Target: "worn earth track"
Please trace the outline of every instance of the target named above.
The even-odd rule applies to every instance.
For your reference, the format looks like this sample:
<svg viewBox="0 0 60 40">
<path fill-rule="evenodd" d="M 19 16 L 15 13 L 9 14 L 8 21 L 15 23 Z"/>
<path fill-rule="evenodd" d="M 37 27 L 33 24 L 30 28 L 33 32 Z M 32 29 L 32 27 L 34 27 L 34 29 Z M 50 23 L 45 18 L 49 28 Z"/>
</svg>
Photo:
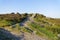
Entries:
<svg viewBox="0 0 60 40">
<path fill-rule="evenodd" d="M 19 32 L 21 33 L 10 32 L 6 31 L 8 30 L 6 27 L 4 31 L 4 29 L 0 29 L 2 31 L 7 35 L 10 37 L 12 37 L 16 40 L 48 40 L 46 39 L 41 37 L 36 35 L 37 34 L 32 33 L 32 34 L 21 31 Z M 27 17 L 23 22 L 19 23 L 21 27 L 22 26 L 26 27 L 29 26 L 25 23 L 28 21 L 32 21 L 30 22 L 34 21 L 33 18 L 35 15 L 35 14 L 31 16 L 33 17 Z M 18 35 L 17 36 L 17 34 L 18 34 Z"/>
</svg>

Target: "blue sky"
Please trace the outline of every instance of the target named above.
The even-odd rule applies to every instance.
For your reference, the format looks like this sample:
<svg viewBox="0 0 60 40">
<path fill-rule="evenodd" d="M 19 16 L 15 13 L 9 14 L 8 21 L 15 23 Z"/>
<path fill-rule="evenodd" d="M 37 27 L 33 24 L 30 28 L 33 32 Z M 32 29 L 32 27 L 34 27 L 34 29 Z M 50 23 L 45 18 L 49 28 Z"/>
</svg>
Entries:
<svg viewBox="0 0 60 40">
<path fill-rule="evenodd" d="M 45 15 L 49 17 L 55 17 L 53 18 L 57 17 L 55 18 L 60 18 L 60 0 L 0 0 L 0 13 L 4 13 L 15 12 L 26 13 L 24 12 L 31 13 L 40 13 Z"/>
</svg>

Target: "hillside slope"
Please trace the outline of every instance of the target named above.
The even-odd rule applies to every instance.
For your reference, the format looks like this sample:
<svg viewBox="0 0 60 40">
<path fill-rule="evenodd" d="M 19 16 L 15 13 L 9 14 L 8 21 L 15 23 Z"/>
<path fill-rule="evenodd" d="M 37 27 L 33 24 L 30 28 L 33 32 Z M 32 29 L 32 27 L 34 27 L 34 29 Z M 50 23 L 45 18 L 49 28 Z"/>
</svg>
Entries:
<svg viewBox="0 0 60 40">
<path fill-rule="evenodd" d="M 19 14 L 18 12 L 17 14 L 4 14 L 4 15 L 0 15 L 0 17 L 1 18 L 0 21 L 2 21 L 2 22 L 0 22 L 0 24 L 2 24 L 2 25 L 0 25 L 0 28 L 4 29 L 4 31 L 1 31 L 4 32 L 6 30 L 10 32 L 11 35 L 9 35 L 9 33 L 6 32 L 4 35 L 6 35 L 7 37 L 8 38 L 8 36 L 10 36 L 11 38 L 6 40 L 12 40 L 13 39 L 13 40 L 59 40 L 60 38 L 58 34 L 60 34 L 60 21 L 59 21 L 60 19 L 55 19 L 55 18 L 48 18 L 45 16 L 41 14 L 27 14 L 26 12 L 25 14 Z M 3 22 L 2 20 L 4 20 Z M 1 38 L 2 36 L 0 36 Z M 7 16 L 9 16 L 7 17 Z M 3 24 L 5 24 L 3 25 Z M 12 35 L 14 35 L 12 36 Z M 7 36 L 8 35 L 8 36 Z M 2 39 L 1 40 L 2 40 Z"/>
</svg>

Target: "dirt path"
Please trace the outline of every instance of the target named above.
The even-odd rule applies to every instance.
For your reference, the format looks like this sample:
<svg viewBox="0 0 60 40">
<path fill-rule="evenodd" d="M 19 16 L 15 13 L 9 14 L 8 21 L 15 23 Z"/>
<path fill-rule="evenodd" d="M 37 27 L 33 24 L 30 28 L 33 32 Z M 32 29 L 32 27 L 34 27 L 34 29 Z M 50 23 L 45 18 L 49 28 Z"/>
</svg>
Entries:
<svg viewBox="0 0 60 40">
<path fill-rule="evenodd" d="M 36 35 L 36 34 L 33 34 L 34 33 L 30 34 L 30 33 L 26 33 L 26 32 L 20 31 L 20 33 L 15 33 L 15 32 L 7 32 L 8 31 L 2 30 L 3 32 L 10 36 L 9 37 L 11 36 L 11 37 L 14 37 L 15 38 L 15 40 L 46 40 L 44 38 L 42 38 Z M 24 21 L 21 22 L 21 23 L 18 23 L 20 26 L 25 26 L 25 27 L 28 27 L 28 25 L 26 24 L 29 20 L 30 22 L 34 22 L 33 18 L 34 18 L 35 14 L 34 15 L 32 15 L 32 17 L 28 17 L 26 19 L 24 19 Z M 17 25 L 16 24 L 14 26 Z M 10 35 L 10 34 L 12 34 Z M 18 35 L 17 35 L 18 34 Z M 12 36 L 11 35 L 12 35 Z"/>
<path fill-rule="evenodd" d="M 24 21 L 20 23 L 20 26 L 28 26 L 26 24 L 28 21 L 33 22 L 35 21 L 33 19 L 35 15 L 34 13 L 31 17 L 27 17 Z"/>
</svg>

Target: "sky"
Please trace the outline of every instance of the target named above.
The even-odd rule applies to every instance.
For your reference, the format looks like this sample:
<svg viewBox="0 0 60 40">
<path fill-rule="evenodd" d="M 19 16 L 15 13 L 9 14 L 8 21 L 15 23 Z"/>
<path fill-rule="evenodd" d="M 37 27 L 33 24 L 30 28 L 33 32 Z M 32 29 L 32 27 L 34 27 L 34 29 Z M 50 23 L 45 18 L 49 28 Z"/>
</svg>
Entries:
<svg viewBox="0 0 60 40">
<path fill-rule="evenodd" d="M 0 14 L 5 13 L 17 12 L 22 13 L 39 13 L 47 16 L 47 17 L 60 18 L 60 0 L 0 0 Z"/>
</svg>

